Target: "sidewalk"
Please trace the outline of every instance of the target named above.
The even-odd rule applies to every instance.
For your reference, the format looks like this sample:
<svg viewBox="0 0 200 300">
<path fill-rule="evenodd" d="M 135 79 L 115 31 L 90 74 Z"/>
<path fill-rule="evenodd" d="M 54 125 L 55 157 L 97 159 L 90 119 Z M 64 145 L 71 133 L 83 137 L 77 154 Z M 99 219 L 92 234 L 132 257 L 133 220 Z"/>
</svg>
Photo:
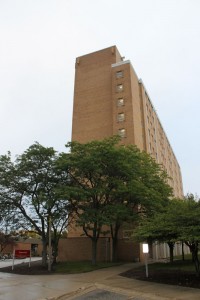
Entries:
<svg viewBox="0 0 200 300">
<path fill-rule="evenodd" d="M 105 291 L 114 292 L 120 295 L 126 295 L 127 297 L 123 299 L 146 300 L 176 300 L 200 300 L 200 289 L 195 289 L 154 283 L 136 280 L 120 276 L 118 275 L 121 273 L 138 266 L 141 263 L 131 263 L 118 266 L 97 270 L 92 272 L 77 274 L 61 274 L 41 275 L 37 276 L 31 275 L 23 275 L 3 273 L 0 272 L 0 300 L 19 300 L 23 299 L 34 300 L 71 300 L 83 294 L 87 295 L 88 292 L 93 291 Z"/>
<path fill-rule="evenodd" d="M 121 273 L 138 266 L 141 263 L 131 263 L 123 265 L 106 269 L 99 270 L 88 273 L 80 274 L 76 274 L 73 279 L 71 278 L 73 282 L 73 287 L 70 289 L 71 291 L 62 296 L 54 299 L 64 300 L 68 299 L 69 300 L 76 299 L 76 297 L 97 289 L 118 293 L 123 295 L 127 295 L 128 299 L 134 298 L 148 300 L 167 300 L 171 299 L 182 300 L 200 300 L 200 289 L 195 289 L 177 286 L 160 284 L 132 279 L 120 276 L 118 275 Z"/>
</svg>

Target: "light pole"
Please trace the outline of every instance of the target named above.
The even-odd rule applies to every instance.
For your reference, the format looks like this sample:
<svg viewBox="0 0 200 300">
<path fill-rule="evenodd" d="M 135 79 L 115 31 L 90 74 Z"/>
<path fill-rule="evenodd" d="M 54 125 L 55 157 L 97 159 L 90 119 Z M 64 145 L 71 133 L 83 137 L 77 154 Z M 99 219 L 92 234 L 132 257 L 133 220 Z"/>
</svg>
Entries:
<svg viewBox="0 0 200 300">
<path fill-rule="evenodd" d="M 142 245 L 143 247 L 143 253 L 145 257 L 145 262 L 146 274 L 147 279 L 148 277 L 148 257 L 149 249 L 148 244 L 144 244 Z"/>
<path fill-rule="evenodd" d="M 49 257 L 48 262 L 48 271 L 51 272 L 51 260 L 52 254 L 51 239 L 51 216 L 49 214 L 45 214 L 44 217 L 47 217 L 48 229 L 48 254 Z"/>
<path fill-rule="evenodd" d="M 48 233 L 48 240 L 49 246 L 48 251 L 49 249 L 48 253 L 49 255 L 48 266 L 48 271 L 51 272 L 51 260 L 52 254 L 51 239 L 51 217 L 49 214 L 48 219 L 49 230 Z"/>
</svg>

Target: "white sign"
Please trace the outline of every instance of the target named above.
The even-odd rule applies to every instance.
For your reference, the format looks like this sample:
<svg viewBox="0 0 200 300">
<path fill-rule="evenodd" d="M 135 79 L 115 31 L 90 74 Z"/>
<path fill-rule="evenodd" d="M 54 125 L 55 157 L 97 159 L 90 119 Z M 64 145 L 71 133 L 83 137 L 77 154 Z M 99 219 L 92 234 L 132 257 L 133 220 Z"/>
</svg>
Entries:
<svg viewBox="0 0 200 300">
<path fill-rule="evenodd" d="M 148 244 L 143 244 L 143 253 L 149 253 L 149 248 Z"/>
</svg>

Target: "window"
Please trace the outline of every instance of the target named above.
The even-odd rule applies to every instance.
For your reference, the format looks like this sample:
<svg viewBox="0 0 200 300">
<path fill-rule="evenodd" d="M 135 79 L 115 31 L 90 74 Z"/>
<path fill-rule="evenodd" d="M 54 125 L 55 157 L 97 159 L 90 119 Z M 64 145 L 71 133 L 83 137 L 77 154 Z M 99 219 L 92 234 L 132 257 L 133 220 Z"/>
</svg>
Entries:
<svg viewBox="0 0 200 300">
<path fill-rule="evenodd" d="M 151 152 L 152 146 L 151 148 L 151 143 L 149 143 L 149 148 Z"/>
<path fill-rule="evenodd" d="M 119 136 L 123 138 L 124 137 L 126 136 L 126 131 L 123 127 L 122 129 L 119 129 L 118 132 Z"/>
<path fill-rule="evenodd" d="M 118 84 L 116 88 L 117 93 L 118 92 L 122 92 L 123 90 L 123 84 Z"/>
<path fill-rule="evenodd" d="M 124 104 L 124 99 L 123 98 L 119 98 L 118 100 L 117 98 L 117 106 L 123 106 Z"/>
<path fill-rule="evenodd" d="M 121 122 L 125 120 L 125 114 L 123 113 L 118 113 L 117 119 L 119 123 L 120 122 Z"/>
<path fill-rule="evenodd" d="M 123 71 L 117 71 L 116 74 L 116 78 L 122 78 L 123 76 Z"/>
</svg>

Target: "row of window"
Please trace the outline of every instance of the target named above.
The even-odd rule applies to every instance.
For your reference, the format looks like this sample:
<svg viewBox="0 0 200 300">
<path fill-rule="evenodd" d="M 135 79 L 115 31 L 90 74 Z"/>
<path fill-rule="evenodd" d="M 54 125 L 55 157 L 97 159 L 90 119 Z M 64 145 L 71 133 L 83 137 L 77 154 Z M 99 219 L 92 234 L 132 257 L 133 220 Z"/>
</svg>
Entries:
<svg viewBox="0 0 200 300">
<path fill-rule="evenodd" d="M 116 77 L 117 79 L 125 77 L 124 76 L 124 74 L 122 70 L 116 72 Z"/>
<path fill-rule="evenodd" d="M 124 106 L 124 99 L 122 98 L 118 98 L 117 101 L 117 105 L 118 107 L 123 106 Z"/>
<path fill-rule="evenodd" d="M 152 141 L 155 142 L 154 136 L 156 136 L 155 125 L 156 123 L 158 127 L 157 134 L 157 138 L 158 144 L 160 147 L 160 152 L 159 157 L 161 162 L 165 168 L 167 172 L 173 179 L 168 179 L 168 183 L 174 188 L 176 187 L 177 194 L 182 194 L 181 187 L 182 184 L 179 175 L 178 169 L 178 165 L 176 159 L 172 150 L 165 135 L 161 124 L 157 118 L 154 118 L 154 113 L 155 111 L 149 98 L 145 90 L 146 98 L 146 105 L 147 121 L 149 132 L 148 130 L 150 144 L 149 145 L 150 152 L 157 158 L 158 156 L 153 147 L 154 143 L 151 144 Z M 155 115 L 156 117 L 156 112 Z"/>
<path fill-rule="evenodd" d="M 117 121 L 119 122 L 123 122 L 125 119 L 125 113 L 123 112 L 119 112 L 117 116 Z M 120 128 L 119 130 L 118 128 L 118 133 L 121 138 L 124 138 L 126 135 L 126 129 L 124 128 Z M 116 85 L 116 92 L 119 93 L 124 91 L 124 85 L 121 83 Z M 119 72 L 118 70 L 115 74 L 116 79 L 120 79 L 124 77 L 124 73 L 121 69 Z M 117 106 L 120 107 L 124 106 L 124 99 L 125 98 L 121 97 L 117 99 Z"/>
<path fill-rule="evenodd" d="M 118 84 L 116 87 L 116 92 L 121 92 L 125 89 L 124 88 L 123 84 Z"/>
<path fill-rule="evenodd" d="M 123 122 L 125 119 L 125 114 L 123 113 L 118 113 L 117 120 L 119 122 Z"/>
<path fill-rule="evenodd" d="M 126 129 L 122 128 L 118 130 L 118 133 L 121 138 L 127 137 L 126 136 Z"/>
</svg>

